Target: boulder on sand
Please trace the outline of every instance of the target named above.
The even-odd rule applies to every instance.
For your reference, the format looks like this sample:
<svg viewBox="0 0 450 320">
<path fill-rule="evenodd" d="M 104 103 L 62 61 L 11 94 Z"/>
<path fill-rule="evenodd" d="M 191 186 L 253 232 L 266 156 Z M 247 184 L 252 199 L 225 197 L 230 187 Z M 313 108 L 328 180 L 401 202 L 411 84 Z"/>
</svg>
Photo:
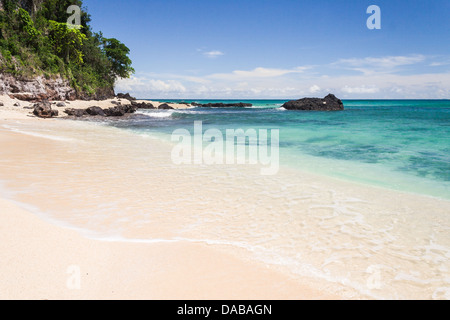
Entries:
<svg viewBox="0 0 450 320">
<path fill-rule="evenodd" d="M 52 110 L 51 105 L 51 104 L 46 102 L 42 102 L 37 104 L 34 106 L 33 114 L 38 117 L 43 118 L 50 118 L 58 116 L 59 112 L 56 110 Z"/>
</svg>

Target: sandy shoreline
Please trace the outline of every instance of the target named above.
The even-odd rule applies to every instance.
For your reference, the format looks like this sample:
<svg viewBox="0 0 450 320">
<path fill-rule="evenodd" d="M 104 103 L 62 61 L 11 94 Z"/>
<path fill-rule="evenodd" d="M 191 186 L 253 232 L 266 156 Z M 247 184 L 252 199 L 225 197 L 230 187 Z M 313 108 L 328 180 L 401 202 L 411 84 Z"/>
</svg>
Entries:
<svg viewBox="0 0 450 320">
<path fill-rule="evenodd" d="M 36 118 L 32 113 L 34 103 L 13 99 L 6 95 L 0 95 L 0 103 L 3 103 L 3 106 L 0 106 L 0 119 L 7 120 Z M 131 104 L 130 100 L 114 98 L 100 101 L 93 100 L 57 101 L 52 101 L 52 109 L 58 110 L 59 114 L 57 118 L 67 117 L 63 110 L 70 108 L 81 109 L 86 109 L 90 107 L 95 106 L 105 109 L 113 107 L 120 103 L 123 105 L 129 105 Z M 143 100 L 136 100 L 136 103 L 151 103 L 156 109 L 164 102 Z M 167 104 L 174 109 L 189 109 L 191 106 L 183 104 L 175 104 L 171 103 Z M 56 105 L 60 102 L 64 103 L 65 106 L 59 107 Z"/>
<path fill-rule="evenodd" d="M 263 264 L 238 258 L 207 244 L 183 242 L 150 244 L 139 243 L 108 242 L 89 239 L 74 230 L 56 225 L 29 211 L 18 203 L 1 196 L 0 201 L 1 212 L 0 217 L 0 299 L 184 299 L 340 299 L 336 296 L 317 290 Z M 30 110 L 22 109 L 27 103 L 20 102 L 20 107 L 13 106 L 16 101 L 4 96 L 0 99 L 5 105 L 0 108 L 0 124 L 7 125 L 15 121 L 24 121 L 31 125 L 56 120 L 43 120 L 29 116 Z M 23 152 L 26 145 L 39 143 L 40 138 L 3 130 L 0 134 L 0 142 L 3 148 L 13 149 L 16 154 Z M 82 108 L 92 105 L 109 106 L 110 101 L 96 102 L 71 102 L 70 107 Z M 44 143 L 41 148 L 49 148 Z"/>
<path fill-rule="evenodd" d="M 205 245 L 184 243 L 164 244 L 147 244 L 102 242 L 84 238 L 75 231 L 59 227 L 42 220 L 9 200 L 0 199 L 1 214 L 0 219 L 0 262 L 0 299 L 168 299 L 172 300 L 207 299 L 326 299 L 333 297 L 297 283 L 285 276 L 264 266 L 242 261 Z"/>
<path fill-rule="evenodd" d="M 450 202 L 446 200 L 358 184 L 283 168 L 276 176 L 262 177 L 258 167 L 178 166 L 171 161 L 171 145 L 154 137 L 97 123 L 56 119 L 45 120 L 29 117 L 24 110 L 0 111 L 0 207 L 5 208 L 0 215 L 1 236 L 0 265 L 0 298 L 75 299 L 326 299 L 446 298 L 450 292 L 448 285 L 449 253 L 448 215 Z M 67 281 L 74 280 L 68 272 L 80 271 L 81 290 L 67 288 Z"/>
</svg>

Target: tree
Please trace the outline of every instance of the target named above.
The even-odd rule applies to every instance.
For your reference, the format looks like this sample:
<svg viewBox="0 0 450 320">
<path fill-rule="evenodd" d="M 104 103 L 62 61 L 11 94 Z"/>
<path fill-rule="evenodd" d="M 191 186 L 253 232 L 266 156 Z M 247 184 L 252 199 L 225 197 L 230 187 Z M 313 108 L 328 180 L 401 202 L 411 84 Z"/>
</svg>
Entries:
<svg viewBox="0 0 450 320">
<path fill-rule="evenodd" d="M 104 38 L 103 40 L 104 44 L 103 45 L 104 51 L 110 62 L 111 62 L 112 68 L 111 72 L 113 77 L 129 78 L 135 71 L 131 66 L 132 62 L 128 55 L 131 50 L 118 40 L 114 38 L 110 38 L 108 39 Z"/>
<path fill-rule="evenodd" d="M 25 33 L 27 42 L 31 44 L 34 43 L 41 34 L 35 27 L 34 23 L 29 14 L 25 9 L 19 8 L 17 12 L 17 14 L 19 18 L 21 28 Z"/>
<path fill-rule="evenodd" d="M 80 29 L 74 28 L 69 28 L 67 23 L 60 23 L 55 21 L 49 20 L 50 32 L 49 36 L 54 46 L 55 52 L 68 63 L 83 64 L 83 57 L 82 48 L 83 44 L 87 39 L 86 35 L 81 32 Z"/>
</svg>

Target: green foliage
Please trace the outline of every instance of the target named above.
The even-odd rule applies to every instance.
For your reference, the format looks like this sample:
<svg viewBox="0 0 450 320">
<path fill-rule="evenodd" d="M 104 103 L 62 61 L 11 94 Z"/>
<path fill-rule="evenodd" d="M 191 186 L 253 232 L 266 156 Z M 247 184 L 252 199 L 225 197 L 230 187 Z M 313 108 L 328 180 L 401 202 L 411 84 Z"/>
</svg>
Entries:
<svg viewBox="0 0 450 320">
<path fill-rule="evenodd" d="M 125 45 L 118 40 L 113 38 L 108 39 L 104 39 L 104 50 L 106 54 L 112 65 L 112 75 L 117 76 L 123 78 L 129 78 L 132 73 L 134 73 L 134 70 L 131 66 L 132 63 L 128 55 L 130 51 Z"/>
<path fill-rule="evenodd" d="M 41 32 L 40 32 L 35 28 L 34 23 L 29 14 L 25 9 L 19 8 L 17 13 L 19 20 L 21 29 L 25 32 L 27 41 L 29 43 L 33 43 L 40 35 L 41 37 Z"/>
<path fill-rule="evenodd" d="M 64 59 L 66 63 L 83 64 L 83 56 L 82 47 L 84 42 L 87 38 L 85 34 L 81 33 L 79 29 L 75 28 L 71 28 L 65 23 L 60 23 L 55 21 L 49 20 L 49 37 L 54 48 L 54 52 L 59 56 Z"/>
<path fill-rule="evenodd" d="M 129 55 L 130 50 L 118 40 L 113 38 L 105 39 L 101 33 L 94 33 L 89 25 L 91 17 L 85 10 L 81 10 L 81 28 L 74 28 L 66 22 L 71 15 L 66 9 L 73 4 L 82 8 L 82 0 L 0 0 L 3 5 L 4 11 L 0 11 L 0 71 L 25 76 L 44 75 L 48 77 L 60 75 L 68 79 L 73 87 L 79 92 L 90 95 L 113 87 L 116 79 L 129 77 L 134 71 Z"/>
</svg>

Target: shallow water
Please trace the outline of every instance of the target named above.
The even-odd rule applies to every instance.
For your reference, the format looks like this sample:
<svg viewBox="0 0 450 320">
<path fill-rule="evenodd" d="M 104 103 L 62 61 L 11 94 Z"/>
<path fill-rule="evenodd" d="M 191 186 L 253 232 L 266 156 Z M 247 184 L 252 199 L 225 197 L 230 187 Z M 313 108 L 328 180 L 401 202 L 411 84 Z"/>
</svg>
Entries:
<svg viewBox="0 0 450 320">
<path fill-rule="evenodd" d="M 450 289 L 450 204 L 447 200 L 368 186 L 364 177 L 364 184 L 347 182 L 365 172 L 365 166 L 379 165 L 365 161 L 363 156 L 351 160 L 332 158 L 332 167 L 328 158 L 299 153 L 292 147 L 282 146 L 282 166 L 275 176 L 261 176 L 259 165 L 175 165 L 171 160 L 172 143 L 167 141 L 172 128 L 192 126 L 191 112 L 199 112 L 206 127 L 218 126 L 216 118 L 223 127 L 245 125 L 233 119 L 236 113 L 252 119 L 254 110 L 223 110 L 221 114 L 210 110 L 188 110 L 184 111 L 159 112 L 171 116 L 137 120 L 132 122 L 94 123 L 56 121 L 47 123 L 23 122 L 9 123 L 0 127 L 0 132 L 11 133 L 17 138 L 2 135 L 0 155 L 0 178 L 7 196 L 26 205 L 28 209 L 56 223 L 75 228 L 87 236 L 108 241 L 164 242 L 169 241 L 188 241 L 208 243 L 246 259 L 260 261 L 322 289 L 350 298 L 403 299 L 449 299 Z M 325 117 L 341 117 L 331 114 L 319 116 L 307 115 L 287 116 L 283 110 L 261 110 L 272 118 L 280 116 L 288 123 L 299 117 L 308 122 L 308 127 L 324 126 Z M 312 131 L 307 134 L 294 135 L 283 133 L 294 143 L 300 141 L 305 144 L 326 144 L 337 135 L 328 132 L 329 140 Z M 411 179 L 439 185 L 446 179 L 417 177 L 412 170 L 400 173 Z M 323 161 L 324 168 L 347 175 L 340 179 L 325 177 L 319 160 Z M 283 161 L 294 155 L 306 161 L 292 163 Z M 393 179 L 384 166 L 376 166 L 389 179 Z M 372 152 L 386 154 L 396 148 L 392 147 Z M 262 114 L 262 119 L 255 122 L 270 128 Z M 306 172 L 298 169 L 310 160 Z M 344 150 L 355 153 L 350 147 L 348 142 Z M 336 125 L 329 125 L 328 131 L 336 130 Z M 441 147 L 435 152 L 442 153 L 446 147 Z M 280 135 L 280 145 L 287 141 Z M 315 170 L 322 175 L 309 174 Z M 286 130 L 294 130 L 292 123 Z"/>
<path fill-rule="evenodd" d="M 146 111 L 140 112 L 150 117 L 128 122 L 121 122 L 117 126 L 144 134 L 148 133 L 169 140 L 173 131 L 182 127 L 193 132 L 193 121 L 202 121 L 204 131 L 212 128 L 221 130 L 234 129 L 278 129 L 280 133 L 280 163 L 285 166 L 388 188 L 450 199 L 450 100 L 412 100 L 344 101 L 346 110 L 342 112 L 299 112 L 282 110 L 280 107 L 284 101 L 277 100 L 245 101 L 254 104 L 254 108 L 239 108 L 221 109 L 199 108 L 186 110 Z M 205 102 L 231 102 L 229 101 L 201 101 Z"/>
</svg>

